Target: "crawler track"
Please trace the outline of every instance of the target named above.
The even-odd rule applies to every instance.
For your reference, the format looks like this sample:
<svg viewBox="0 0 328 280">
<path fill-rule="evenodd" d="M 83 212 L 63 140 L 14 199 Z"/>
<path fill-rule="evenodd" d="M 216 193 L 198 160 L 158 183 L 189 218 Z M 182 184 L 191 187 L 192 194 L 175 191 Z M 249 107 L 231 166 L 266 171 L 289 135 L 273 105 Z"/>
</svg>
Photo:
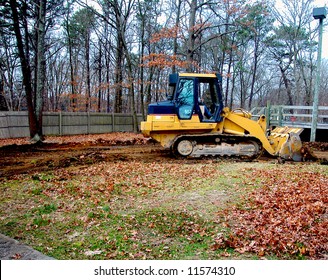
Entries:
<svg viewBox="0 0 328 280">
<path fill-rule="evenodd" d="M 186 135 L 180 136 L 176 138 L 173 144 L 173 153 L 178 156 L 190 157 L 194 157 L 215 156 L 233 158 L 247 160 L 252 160 L 256 159 L 260 157 L 263 151 L 261 143 L 257 138 L 250 136 L 241 136 L 235 135 L 235 136 L 220 134 L 203 134 L 201 135 Z"/>
</svg>

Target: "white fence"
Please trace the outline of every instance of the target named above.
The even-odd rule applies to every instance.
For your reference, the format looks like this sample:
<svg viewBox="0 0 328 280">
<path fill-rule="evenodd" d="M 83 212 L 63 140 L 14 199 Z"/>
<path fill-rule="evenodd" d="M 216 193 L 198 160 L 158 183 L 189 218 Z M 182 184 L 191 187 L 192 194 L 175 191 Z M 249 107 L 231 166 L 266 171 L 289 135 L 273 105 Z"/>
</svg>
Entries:
<svg viewBox="0 0 328 280">
<path fill-rule="evenodd" d="M 65 135 L 88 134 L 95 134 L 122 131 L 129 132 L 133 131 L 133 115 L 131 114 L 94 113 L 78 112 L 43 112 L 43 135 Z M 6 138 L 29 137 L 28 113 L 26 112 L 8 111 L 10 112 L 0 112 L 0 138 Z M 142 117 L 138 114 L 138 123 L 140 123 Z"/>
<path fill-rule="evenodd" d="M 265 115 L 269 126 L 285 126 L 307 128 L 311 128 L 312 122 L 312 106 L 270 106 L 266 107 L 256 107 L 251 110 L 252 115 L 255 119 L 261 115 Z M 318 118 L 317 129 L 328 129 L 328 106 L 318 106 Z"/>
</svg>

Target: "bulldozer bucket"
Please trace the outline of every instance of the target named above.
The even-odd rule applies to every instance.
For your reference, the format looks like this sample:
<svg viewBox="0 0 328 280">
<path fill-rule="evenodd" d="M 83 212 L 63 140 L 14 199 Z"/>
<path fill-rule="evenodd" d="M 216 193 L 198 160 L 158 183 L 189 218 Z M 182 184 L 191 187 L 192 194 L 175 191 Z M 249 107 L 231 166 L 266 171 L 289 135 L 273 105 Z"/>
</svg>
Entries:
<svg viewBox="0 0 328 280">
<path fill-rule="evenodd" d="M 270 140 L 277 155 L 282 158 L 287 160 L 290 159 L 294 161 L 302 161 L 302 142 L 300 138 L 300 135 L 303 130 L 302 128 L 282 127 L 277 127 L 271 132 L 270 136 Z"/>
</svg>

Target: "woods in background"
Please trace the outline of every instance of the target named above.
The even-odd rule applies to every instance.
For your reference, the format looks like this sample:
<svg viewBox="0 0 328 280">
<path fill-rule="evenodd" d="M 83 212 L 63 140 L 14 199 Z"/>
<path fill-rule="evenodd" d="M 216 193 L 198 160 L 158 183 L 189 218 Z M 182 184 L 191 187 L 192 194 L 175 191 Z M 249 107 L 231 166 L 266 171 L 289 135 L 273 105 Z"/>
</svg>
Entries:
<svg viewBox="0 0 328 280">
<path fill-rule="evenodd" d="M 8 1 L 0 0 L 0 94 L 4 97 L 8 110 L 29 110 L 31 137 L 42 136 L 42 111 L 74 111 L 146 114 L 147 104 L 164 98 L 168 90 L 168 73 L 179 71 L 206 72 L 220 72 L 223 76 L 224 104 L 230 107 L 250 108 L 265 105 L 268 100 L 273 104 L 296 105 L 312 105 L 317 47 L 317 22 L 312 18 L 313 0 L 282 0 L 283 7 L 275 8 L 275 1 L 220 0 L 216 1 L 198 0 L 96 0 L 92 1 L 72 0 L 12 0 Z M 322 82 L 320 89 L 320 105 L 328 105 L 328 82 L 327 62 L 323 61 Z"/>
</svg>

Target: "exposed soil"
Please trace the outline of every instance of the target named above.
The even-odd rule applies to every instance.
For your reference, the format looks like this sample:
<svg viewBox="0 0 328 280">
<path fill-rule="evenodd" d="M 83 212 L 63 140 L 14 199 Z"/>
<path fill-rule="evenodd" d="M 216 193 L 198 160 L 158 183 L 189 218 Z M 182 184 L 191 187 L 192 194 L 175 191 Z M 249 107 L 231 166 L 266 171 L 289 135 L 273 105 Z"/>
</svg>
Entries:
<svg viewBox="0 0 328 280">
<path fill-rule="evenodd" d="M 16 139 L 8 140 L 0 140 L 0 177 L 9 177 L 17 174 L 28 173 L 51 170 L 64 167 L 87 165 L 94 164 L 98 162 L 115 161 L 128 161 L 132 160 L 149 161 L 169 161 L 176 160 L 169 151 L 165 150 L 159 145 L 146 138 L 142 141 L 134 140 L 129 140 L 119 141 L 107 140 L 99 136 L 94 141 L 90 141 L 87 136 L 79 136 L 78 138 L 74 137 L 65 139 L 59 138 L 51 138 L 51 140 L 36 144 L 28 144 L 26 139 L 21 145 L 14 144 Z M 312 155 L 315 155 L 322 163 L 326 164 L 328 160 L 328 143 L 307 143 L 306 147 L 312 151 Z M 270 157 L 263 156 L 258 161 L 276 160 Z M 311 155 L 307 160 L 314 160 Z"/>
<path fill-rule="evenodd" d="M 0 176 L 7 177 L 17 174 L 26 173 L 32 173 L 38 171 L 43 171 L 72 166 L 88 165 L 106 161 L 126 161 L 140 159 L 144 161 L 153 160 L 158 157 L 169 157 L 170 155 L 159 146 L 154 144 L 138 145 L 116 146 L 101 144 L 103 145 L 72 143 L 61 144 L 47 143 L 35 145 L 15 145 L 5 146 L 0 148 Z"/>
</svg>

